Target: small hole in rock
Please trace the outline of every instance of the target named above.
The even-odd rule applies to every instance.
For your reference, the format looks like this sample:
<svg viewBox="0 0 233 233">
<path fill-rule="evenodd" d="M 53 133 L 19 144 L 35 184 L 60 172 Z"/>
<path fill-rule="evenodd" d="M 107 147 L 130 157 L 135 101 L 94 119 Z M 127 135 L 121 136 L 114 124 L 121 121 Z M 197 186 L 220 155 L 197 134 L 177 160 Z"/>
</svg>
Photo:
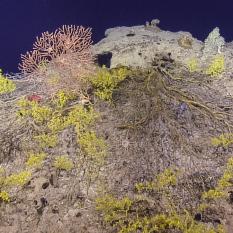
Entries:
<svg viewBox="0 0 233 233">
<path fill-rule="evenodd" d="M 46 199 L 47 198 L 42 197 L 40 200 L 42 204 L 42 206 L 44 206 L 48 205 L 48 203 Z"/>
<path fill-rule="evenodd" d="M 52 209 L 52 213 L 55 213 L 53 214 L 58 213 L 59 213 L 59 210 L 57 206 L 54 206 Z"/>
<path fill-rule="evenodd" d="M 135 36 L 135 33 L 128 33 L 126 36 L 130 37 Z"/>
<path fill-rule="evenodd" d="M 74 216 L 79 217 L 81 217 L 83 215 L 79 212 Z"/>
<path fill-rule="evenodd" d="M 233 191 L 229 191 L 228 194 L 229 192 L 229 200 L 232 205 L 233 203 Z"/>
<path fill-rule="evenodd" d="M 49 182 L 46 182 L 42 184 L 42 188 L 45 189 L 49 186 Z"/>
<path fill-rule="evenodd" d="M 54 175 L 52 173 L 49 179 L 50 184 L 53 186 L 54 184 L 53 180 L 54 182 Z"/>
<path fill-rule="evenodd" d="M 111 64 L 112 54 L 112 52 L 103 52 L 102 54 L 98 54 L 97 57 L 96 61 L 99 66 L 102 67 L 104 65 L 108 68 L 110 68 Z"/>
<path fill-rule="evenodd" d="M 203 220 L 202 219 L 202 217 L 201 213 L 196 213 L 194 217 L 194 220 L 199 221 Z"/>
<path fill-rule="evenodd" d="M 219 224 L 221 224 L 221 221 L 218 219 L 214 219 L 213 222 Z"/>
</svg>

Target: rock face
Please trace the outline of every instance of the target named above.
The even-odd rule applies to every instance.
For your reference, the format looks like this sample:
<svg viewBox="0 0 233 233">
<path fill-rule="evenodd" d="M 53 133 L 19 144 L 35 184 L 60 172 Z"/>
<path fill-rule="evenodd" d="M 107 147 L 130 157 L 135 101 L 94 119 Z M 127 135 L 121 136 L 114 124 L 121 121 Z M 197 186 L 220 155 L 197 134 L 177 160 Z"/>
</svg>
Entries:
<svg viewBox="0 0 233 233">
<path fill-rule="evenodd" d="M 113 28 L 106 30 L 105 34 L 106 38 L 102 39 L 101 41 L 94 45 L 94 50 L 95 54 L 101 54 L 112 53 L 111 64 L 110 68 L 113 68 L 120 64 L 125 66 L 142 67 L 148 67 L 148 66 L 156 53 L 170 53 L 175 60 L 179 62 L 185 62 L 190 58 L 194 56 L 201 56 L 202 52 L 201 51 L 203 44 L 204 43 L 192 37 L 192 35 L 188 32 L 182 32 L 184 31 L 177 32 L 163 31 L 151 26 L 149 27 L 141 25 L 143 26 L 123 27 L 119 27 Z M 192 39 L 192 43 L 187 49 L 187 46 L 180 46 L 179 40 L 184 37 Z"/>
<path fill-rule="evenodd" d="M 0 232 L 20 232 L 50 233 L 54 232 L 69 233 L 106 233 L 115 232 L 112 227 L 106 228 L 95 209 L 95 198 L 101 193 L 112 193 L 116 196 L 135 196 L 135 184 L 140 182 L 151 181 L 155 175 L 167 168 L 174 166 L 182 171 L 178 186 L 170 187 L 175 197 L 175 203 L 181 209 L 189 208 L 194 210 L 192 214 L 198 216 L 198 219 L 212 226 L 214 221 L 223 222 L 229 228 L 228 233 L 232 233 L 232 203 L 226 201 L 222 203 L 221 208 L 212 209 L 202 216 L 195 209 L 203 191 L 215 187 L 218 179 L 222 174 L 228 158 L 232 156 L 233 148 L 214 148 L 210 143 L 211 138 L 232 128 L 233 81 L 230 76 L 233 69 L 233 48 L 232 43 L 227 44 L 223 50 L 226 61 L 226 69 L 219 79 L 207 79 L 204 73 L 198 73 L 190 74 L 186 66 L 189 59 L 195 57 L 204 63 L 202 56 L 203 42 L 196 39 L 188 32 L 175 32 L 163 31 L 157 27 L 157 21 L 153 21 L 152 25 L 127 27 L 119 27 L 108 29 L 105 34 L 105 38 L 93 46 L 93 51 L 99 64 L 112 68 L 123 66 L 133 67 L 137 72 L 130 77 L 126 78 L 113 93 L 114 106 L 93 97 L 94 107 L 101 115 L 101 119 L 93 127 L 97 134 L 104 137 L 109 147 L 109 153 L 105 164 L 100 170 L 100 179 L 90 185 L 87 192 L 85 187 L 86 183 L 82 181 L 86 171 L 81 170 L 87 160 L 78 158 L 82 154 L 73 128 L 64 129 L 60 134 L 59 147 L 54 151 L 48 148 L 48 155 L 42 169 L 36 169 L 33 173 L 32 179 L 22 188 L 10 191 L 13 198 L 10 203 L 0 202 Z M 25 125 L 17 125 L 14 116 L 16 110 L 15 101 L 21 96 L 36 94 L 39 87 L 26 81 L 18 80 L 16 92 L 9 95 L 0 96 L 0 165 L 4 165 L 10 174 L 23 167 L 26 159 L 23 149 L 19 144 L 20 138 L 28 132 L 22 132 Z M 77 174 L 73 171 L 58 171 L 49 165 L 56 153 L 67 154 L 78 166 L 82 174 Z M 160 210 L 164 210 L 163 201 L 159 199 L 157 192 L 155 196 L 148 195 L 144 203 L 148 205 L 145 212 L 155 213 Z M 33 135 L 33 125 L 26 130 Z M 145 72 L 146 67 L 152 70 Z M 95 95 L 90 92 L 91 98 Z M 30 140 L 23 142 L 27 144 Z M 133 210 L 130 214 L 137 212 Z"/>
</svg>

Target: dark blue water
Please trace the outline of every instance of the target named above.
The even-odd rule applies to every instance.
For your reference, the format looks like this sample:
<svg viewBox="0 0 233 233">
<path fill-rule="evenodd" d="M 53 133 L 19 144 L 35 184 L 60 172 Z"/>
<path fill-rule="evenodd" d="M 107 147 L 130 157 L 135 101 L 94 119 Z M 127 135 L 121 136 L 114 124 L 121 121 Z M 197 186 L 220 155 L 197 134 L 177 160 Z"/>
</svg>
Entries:
<svg viewBox="0 0 233 233">
<path fill-rule="evenodd" d="M 226 41 L 233 41 L 233 8 L 230 0 L 227 5 L 224 1 L 204 0 L 187 1 L 164 0 L 160 1 L 154 0 L 119 0 L 115 1 L 107 0 L 20 0 L 0 0 L 0 67 L 5 72 L 18 72 L 17 66 L 20 61 L 20 54 L 24 54 L 27 50 L 31 50 L 35 37 L 40 35 L 44 31 L 52 31 L 64 24 L 74 24 L 78 25 L 89 26 L 93 28 L 93 39 L 95 43 L 104 37 L 104 32 L 108 27 L 141 25 L 150 20 L 156 18 L 160 19 L 160 27 L 164 30 L 177 31 L 182 30 L 191 32 L 193 36 L 203 41 L 210 31 L 217 26 L 220 28 L 221 35 L 225 37 Z"/>
</svg>

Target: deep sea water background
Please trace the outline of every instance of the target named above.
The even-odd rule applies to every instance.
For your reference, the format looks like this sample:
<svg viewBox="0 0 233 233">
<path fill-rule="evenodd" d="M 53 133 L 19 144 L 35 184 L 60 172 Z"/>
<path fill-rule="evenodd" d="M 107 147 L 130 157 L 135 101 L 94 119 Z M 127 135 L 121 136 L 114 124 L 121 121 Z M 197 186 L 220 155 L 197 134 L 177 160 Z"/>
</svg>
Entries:
<svg viewBox="0 0 233 233">
<path fill-rule="evenodd" d="M 82 25 L 86 27 L 92 27 L 94 44 L 104 37 L 104 32 L 107 28 L 119 26 L 127 26 L 142 25 L 155 18 L 160 18 L 160 27 L 162 30 L 177 31 L 189 31 L 195 37 L 200 40 L 204 40 L 212 29 L 217 26 L 220 28 L 221 35 L 225 37 L 226 41 L 233 41 L 233 35 L 232 27 L 233 23 L 232 5 L 231 0 L 227 3 L 212 0 L 198 1 L 187 1 L 182 0 L 178 1 L 170 0 L 119 0 L 115 1 L 109 0 L 19 0 L 0 0 L 0 8 L 1 12 L 0 17 L 0 67 L 5 72 L 18 72 L 17 66 L 20 61 L 20 54 L 25 54 L 25 52 L 32 49 L 32 45 L 35 40 L 36 36 L 40 36 L 43 31 L 52 31 L 64 24 L 71 24 Z"/>
</svg>

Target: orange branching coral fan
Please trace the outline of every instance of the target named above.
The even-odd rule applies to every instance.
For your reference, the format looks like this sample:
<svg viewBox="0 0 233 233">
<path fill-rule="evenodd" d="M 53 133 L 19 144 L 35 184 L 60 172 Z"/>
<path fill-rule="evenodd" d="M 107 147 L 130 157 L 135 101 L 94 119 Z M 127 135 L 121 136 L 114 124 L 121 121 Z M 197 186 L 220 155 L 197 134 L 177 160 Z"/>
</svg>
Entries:
<svg viewBox="0 0 233 233">
<path fill-rule="evenodd" d="M 60 40 L 62 48 L 63 51 L 67 51 L 72 50 L 70 51 L 82 53 L 87 52 L 87 50 L 92 42 L 91 39 L 91 29 L 89 28 L 85 29 L 84 27 L 79 27 L 75 28 L 74 26 L 69 26 L 63 25 L 62 28 L 59 28 L 59 32 Z"/>
<path fill-rule="evenodd" d="M 61 44 L 59 36 L 57 29 L 54 33 L 44 32 L 40 38 L 36 37 L 36 42 L 34 43 L 33 48 L 34 50 L 38 51 L 41 57 L 45 57 L 49 59 L 50 60 L 58 56 L 62 53 L 62 49 L 60 45 Z"/>
<path fill-rule="evenodd" d="M 31 73 L 37 69 L 39 64 L 46 63 L 48 62 L 47 59 L 41 56 L 38 51 L 34 50 L 34 51 L 27 52 L 26 55 L 21 55 L 22 62 L 23 63 L 19 64 L 19 70 L 21 70 L 24 74 L 28 74 Z"/>
<path fill-rule="evenodd" d="M 68 87 L 75 90 L 82 85 L 74 81 L 80 81 L 91 72 L 93 72 L 93 65 L 94 57 L 91 51 L 91 46 L 92 42 L 91 37 L 91 28 L 85 28 L 81 26 L 69 25 L 64 25 L 53 32 L 54 33 L 44 32 L 41 37 L 37 37 L 31 52 L 27 52 L 26 55 L 21 55 L 22 61 L 19 65 L 19 70 L 30 78 L 45 82 L 44 85 L 43 91 L 47 92 L 46 88 L 49 88 L 50 94 L 52 94 L 62 87 L 64 90 Z"/>
<path fill-rule="evenodd" d="M 82 62 L 91 62 L 93 59 L 91 55 L 90 48 L 91 43 L 92 45 L 91 34 L 91 28 L 85 28 L 81 26 L 77 26 L 73 25 L 69 26 L 64 24 L 61 28 L 57 29 L 54 33 L 44 32 L 40 38 L 36 37 L 36 41 L 33 45 L 33 52 L 27 52 L 26 55 L 21 55 L 22 61 L 21 65 L 19 63 L 19 68 L 22 72 L 27 74 L 32 72 L 37 69 L 39 65 L 43 62 L 48 62 L 55 58 L 57 58 L 64 54 L 74 53 L 78 59 Z"/>
</svg>

